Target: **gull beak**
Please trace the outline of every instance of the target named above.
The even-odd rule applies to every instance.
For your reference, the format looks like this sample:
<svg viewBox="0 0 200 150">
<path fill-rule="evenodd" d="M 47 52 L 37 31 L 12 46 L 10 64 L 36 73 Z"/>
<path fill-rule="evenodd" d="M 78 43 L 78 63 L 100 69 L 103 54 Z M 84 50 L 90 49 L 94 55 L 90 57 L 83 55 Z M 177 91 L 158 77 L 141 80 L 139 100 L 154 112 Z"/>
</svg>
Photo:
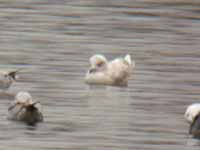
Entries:
<svg viewBox="0 0 200 150">
<path fill-rule="evenodd" d="M 97 72 L 97 69 L 95 68 L 90 68 L 89 71 L 89 73 L 93 73 Z"/>
<path fill-rule="evenodd" d="M 12 110 L 17 104 L 16 102 L 15 104 L 11 105 L 8 109 L 8 111 Z"/>
</svg>

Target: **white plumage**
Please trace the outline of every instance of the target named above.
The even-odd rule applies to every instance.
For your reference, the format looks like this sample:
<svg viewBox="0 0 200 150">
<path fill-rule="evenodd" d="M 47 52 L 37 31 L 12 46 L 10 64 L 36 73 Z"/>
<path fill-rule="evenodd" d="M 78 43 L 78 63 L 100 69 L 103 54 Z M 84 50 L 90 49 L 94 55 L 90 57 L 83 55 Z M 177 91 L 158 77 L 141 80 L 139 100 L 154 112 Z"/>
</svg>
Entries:
<svg viewBox="0 0 200 150">
<path fill-rule="evenodd" d="M 99 55 L 95 55 L 90 58 L 90 62 L 91 66 L 86 75 L 85 79 L 86 83 L 91 84 L 98 84 L 111 85 L 126 86 L 128 83 L 128 78 L 130 75 L 132 71 L 135 66 L 135 62 L 131 60 L 131 56 L 129 54 L 127 55 L 123 58 L 117 58 L 113 60 L 108 62 L 105 56 L 101 55 L 97 54 Z"/>
<path fill-rule="evenodd" d="M 189 123 L 191 124 L 194 120 L 196 117 L 196 116 L 200 114 L 200 103 L 196 103 L 192 104 L 188 106 L 184 115 L 184 116 Z"/>
</svg>

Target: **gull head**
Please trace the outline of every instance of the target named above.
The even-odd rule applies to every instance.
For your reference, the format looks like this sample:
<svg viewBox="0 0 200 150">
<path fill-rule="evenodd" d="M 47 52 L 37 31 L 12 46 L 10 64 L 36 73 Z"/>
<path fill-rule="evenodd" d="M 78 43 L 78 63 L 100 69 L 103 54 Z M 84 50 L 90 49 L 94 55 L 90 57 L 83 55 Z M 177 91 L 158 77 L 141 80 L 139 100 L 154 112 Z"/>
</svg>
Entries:
<svg viewBox="0 0 200 150">
<path fill-rule="evenodd" d="M 107 64 L 107 58 L 106 60 L 105 56 L 98 54 L 93 56 L 90 58 L 91 69 L 90 67 L 89 72 L 90 73 L 92 73 L 98 71 L 100 69 L 104 68 Z"/>
<path fill-rule="evenodd" d="M 16 95 L 14 103 L 15 102 L 16 104 L 20 104 L 24 106 L 32 105 L 33 103 L 31 95 L 27 92 L 20 92 Z"/>
<path fill-rule="evenodd" d="M 192 104 L 188 106 L 184 115 L 184 116 L 186 119 L 190 124 L 193 123 L 193 122 L 195 119 L 200 113 L 200 103 L 196 103 Z"/>
</svg>

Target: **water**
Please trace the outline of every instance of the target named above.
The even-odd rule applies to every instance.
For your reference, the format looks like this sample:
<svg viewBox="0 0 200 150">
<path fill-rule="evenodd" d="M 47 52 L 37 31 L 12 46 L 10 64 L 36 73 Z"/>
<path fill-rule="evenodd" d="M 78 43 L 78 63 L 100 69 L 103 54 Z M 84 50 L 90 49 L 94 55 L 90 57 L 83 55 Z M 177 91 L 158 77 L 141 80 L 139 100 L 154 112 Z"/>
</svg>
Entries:
<svg viewBox="0 0 200 150">
<path fill-rule="evenodd" d="M 0 0 L 0 68 L 25 68 L 19 73 L 20 79 L 6 93 L 2 93 L 0 97 L 0 149 L 7 150 L 11 149 L 20 150 L 31 149 L 46 150 L 89 150 L 128 150 L 132 149 L 143 150 L 167 150 L 171 149 L 184 150 L 199 149 L 200 142 L 188 135 L 189 126 L 183 118 L 184 111 L 188 105 L 194 102 L 199 102 L 199 90 L 200 80 L 199 76 L 200 60 L 200 46 L 199 42 L 200 36 L 200 11 L 199 2 L 182 0 L 177 1 L 167 0 L 158 1 L 150 0 L 135 1 L 131 0 L 112 0 L 106 1 L 84 0 L 80 1 L 48 0 L 14 0 L 10 1 Z M 136 63 L 136 69 L 131 77 L 128 88 L 104 86 L 89 86 L 85 84 L 83 79 L 89 65 L 88 59 L 92 54 L 101 53 L 110 59 L 130 53 Z M 29 91 L 35 100 L 40 101 L 43 105 L 43 109 L 45 122 L 34 127 L 30 127 L 22 123 L 8 121 L 6 117 L 8 105 L 13 98 L 10 93 L 16 93 L 24 90 Z"/>
</svg>

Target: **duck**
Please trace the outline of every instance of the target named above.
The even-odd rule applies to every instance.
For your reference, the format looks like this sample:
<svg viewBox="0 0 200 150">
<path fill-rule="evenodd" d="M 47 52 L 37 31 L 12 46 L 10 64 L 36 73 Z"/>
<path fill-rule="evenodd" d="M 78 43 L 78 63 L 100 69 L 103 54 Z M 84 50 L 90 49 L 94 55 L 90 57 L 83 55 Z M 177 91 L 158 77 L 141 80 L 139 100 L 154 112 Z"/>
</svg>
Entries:
<svg viewBox="0 0 200 150">
<path fill-rule="evenodd" d="M 184 116 L 187 122 L 190 124 L 189 133 L 190 134 L 194 137 L 196 138 L 200 138 L 200 103 L 194 103 L 190 105 L 189 105 L 186 110 Z"/>
<path fill-rule="evenodd" d="M 41 105 L 39 101 L 35 102 L 33 102 L 32 97 L 28 92 L 25 92 L 21 91 L 23 92 L 18 92 L 14 100 L 10 105 L 8 109 L 8 114 L 7 118 L 10 120 L 21 121 L 27 123 L 29 125 L 34 125 L 39 122 L 42 122 L 43 120 L 43 116 L 41 108 Z"/>
<path fill-rule="evenodd" d="M 0 88 L 1 90 L 5 90 L 9 89 L 9 88 L 17 79 L 18 78 L 17 73 L 19 70 L 13 70 L 11 71 L 0 71 Z"/>
<path fill-rule="evenodd" d="M 135 67 L 135 63 L 132 59 L 131 61 L 131 57 L 128 53 L 125 57 L 115 58 L 114 60 L 110 61 L 108 61 L 104 55 L 100 54 L 97 54 L 90 57 L 90 65 L 91 65 L 86 74 L 85 78 L 85 82 L 88 84 L 99 84 L 104 85 L 123 86 L 127 86 L 128 84 L 128 78 L 129 78 L 132 71 Z"/>
</svg>

